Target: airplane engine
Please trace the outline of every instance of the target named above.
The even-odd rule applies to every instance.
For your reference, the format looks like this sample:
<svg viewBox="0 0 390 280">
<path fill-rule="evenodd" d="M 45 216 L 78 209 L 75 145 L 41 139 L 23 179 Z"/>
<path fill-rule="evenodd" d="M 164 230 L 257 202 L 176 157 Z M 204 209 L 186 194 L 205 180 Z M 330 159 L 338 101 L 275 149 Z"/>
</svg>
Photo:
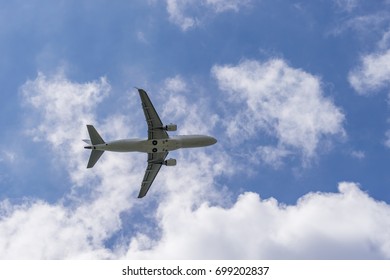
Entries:
<svg viewBox="0 0 390 280">
<path fill-rule="evenodd" d="M 177 129 L 177 125 L 175 124 L 169 124 L 167 125 L 163 128 L 167 131 L 176 131 Z"/>
<path fill-rule="evenodd" d="M 167 166 L 175 166 L 176 164 L 176 159 L 171 158 L 166 160 L 165 160 L 163 164 Z"/>
</svg>

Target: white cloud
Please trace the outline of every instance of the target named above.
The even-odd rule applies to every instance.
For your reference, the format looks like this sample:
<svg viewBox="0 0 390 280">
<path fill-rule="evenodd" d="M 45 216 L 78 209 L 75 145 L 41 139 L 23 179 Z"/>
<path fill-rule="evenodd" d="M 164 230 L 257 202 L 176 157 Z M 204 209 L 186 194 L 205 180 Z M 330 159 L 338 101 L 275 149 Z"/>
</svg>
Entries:
<svg viewBox="0 0 390 280">
<path fill-rule="evenodd" d="M 292 154 L 293 153 L 282 146 L 261 146 L 256 149 L 255 157 L 260 157 L 261 160 L 266 163 L 276 168 L 277 168 L 283 164 L 283 159 L 288 156 Z"/>
<path fill-rule="evenodd" d="M 378 44 L 379 49 L 385 50 L 390 48 L 390 30 L 388 30 L 388 31 L 384 33 L 381 39 Z"/>
<path fill-rule="evenodd" d="M 51 77 L 46 77 L 43 73 L 39 73 L 36 79 L 27 81 L 21 88 L 22 94 L 26 103 L 34 108 L 38 113 L 42 122 L 39 126 L 31 130 L 30 133 L 36 136 L 42 136 L 52 145 L 56 148 L 60 148 L 64 144 L 74 141 L 73 135 L 80 131 L 82 126 L 94 120 L 94 116 L 93 111 L 98 103 L 100 103 L 108 94 L 110 87 L 105 78 L 89 83 L 81 84 L 73 83 L 66 79 L 63 71 L 59 71 L 57 74 Z M 52 126 L 57 123 L 59 127 Z M 65 131 L 62 127 L 66 127 Z M 40 138 L 35 139 L 40 141 Z"/>
<path fill-rule="evenodd" d="M 28 120 L 29 134 L 37 141 L 48 144 L 49 151 L 53 156 L 53 162 L 63 168 L 69 175 L 73 186 L 69 194 L 58 202 L 52 204 L 42 201 L 27 201 L 19 205 L 12 205 L 4 200 L 1 204 L 0 235 L 0 258 L 61 258 L 109 258 L 120 257 L 120 252 L 123 247 L 118 247 L 119 251 L 107 249 L 103 243 L 122 227 L 120 215 L 126 211 L 130 213 L 133 206 L 138 204 L 137 211 L 150 210 L 150 202 L 160 195 L 168 195 L 173 191 L 184 196 L 196 193 L 200 200 L 204 197 L 214 197 L 211 185 L 207 186 L 199 182 L 208 182 L 211 175 L 226 173 L 228 161 L 222 152 L 213 155 L 220 162 L 214 162 L 203 152 L 189 151 L 184 155 L 178 154 L 184 177 L 177 183 L 176 172 L 180 172 L 180 167 L 175 169 L 164 168 L 154 183 L 154 191 L 148 195 L 148 200 L 139 201 L 136 197 L 146 164 L 145 155 L 134 154 L 128 155 L 106 153 L 96 166 L 91 171 L 85 168 L 89 151 L 84 150 L 82 140 L 86 135 L 85 124 L 90 123 L 95 125 L 105 139 L 107 135 L 115 139 L 130 130 L 129 119 L 115 112 L 99 126 L 95 113 L 96 107 L 109 94 L 110 86 L 104 78 L 97 81 L 86 83 L 75 83 L 68 80 L 61 71 L 56 75 L 48 77 L 40 73 L 36 79 L 27 82 L 20 88 L 25 105 L 34 109 Z M 171 95 L 166 103 L 175 102 L 176 95 L 186 89 L 186 82 L 178 76 L 166 80 L 166 87 L 163 94 Z M 207 116 L 198 114 L 204 109 L 195 102 L 190 107 L 186 97 L 182 96 L 183 105 L 193 109 L 180 113 L 183 119 L 193 118 L 194 122 L 183 121 L 195 127 Z M 197 178 L 194 185 L 193 178 Z M 190 125 L 185 125 L 186 130 Z"/>
<path fill-rule="evenodd" d="M 164 95 L 166 103 L 162 115 L 166 120 L 176 120 L 180 121 L 178 128 L 180 134 L 207 134 L 211 132 L 215 126 L 219 118 L 209 107 L 207 99 L 197 96 L 196 101 L 192 101 L 187 98 L 189 91 L 187 83 L 183 78 L 178 75 L 171 78 L 167 78 L 164 82 L 162 92 Z"/>
<path fill-rule="evenodd" d="M 48 143 L 52 149 L 56 150 L 56 160 L 60 160 L 71 167 L 72 172 L 84 166 L 85 156 L 79 152 L 81 145 L 80 139 L 86 138 L 86 124 L 96 123 L 94 112 L 96 105 L 100 103 L 109 93 L 110 87 L 105 78 L 92 82 L 83 84 L 73 83 L 66 79 L 64 71 L 60 70 L 59 72 L 51 77 L 46 77 L 43 73 L 39 73 L 36 79 L 28 81 L 21 87 L 21 91 L 25 104 L 33 108 L 36 113 L 36 123 L 29 119 L 29 126 L 33 127 L 27 132 L 32 136 L 35 141 L 44 141 Z"/>
<path fill-rule="evenodd" d="M 357 68 L 353 70 L 349 73 L 348 79 L 351 85 L 358 93 L 363 95 L 367 95 L 374 91 L 380 90 L 390 85 L 390 49 L 363 56 L 361 59 L 361 65 Z"/>
<path fill-rule="evenodd" d="M 390 13 L 385 9 L 380 10 L 382 11 L 355 16 L 339 23 L 333 29 L 330 33 L 334 35 L 339 35 L 345 32 L 345 31 L 352 30 L 358 33 L 360 39 L 364 40 L 367 38 L 372 38 L 374 31 L 382 32 L 383 29 L 388 27 L 388 24 L 390 20 Z M 345 6 L 345 8 L 348 9 L 348 5 Z M 353 5 L 349 7 L 353 9 Z"/>
<path fill-rule="evenodd" d="M 338 7 L 345 11 L 350 12 L 351 12 L 359 5 L 359 1 L 361 0 L 334 0 L 334 1 Z"/>
<path fill-rule="evenodd" d="M 249 4 L 250 0 L 205 0 L 204 4 L 211 7 L 217 13 L 219 13 L 231 10 L 237 12 L 239 11 L 240 7 L 245 6 Z"/>
<path fill-rule="evenodd" d="M 148 44 L 148 39 L 147 41 L 146 36 L 144 32 L 140 31 L 139 30 L 136 34 L 137 40 L 142 43 L 147 44 Z"/>
<path fill-rule="evenodd" d="M 390 257 L 390 205 L 373 200 L 354 183 L 339 183 L 339 193 L 310 193 L 300 199 L 296 205 L 289 206 L 280 204 L 274 199 L 262 200 L 256 193 L 245 193 L 239 196 L 238 200 L 230 207 L 212 206 L 207 203 L 202 204 L 194 211 L 188 203 L 180 203 L 176 200 L 168 200 L 159 207 L 158 218 L 162 233 L 161 239 L 155 240 L 143 234 L 133 237 L 126 257 L 137 259 L 241 259 L 344 259 L 381 259 Z"/>
<path fill-rule="evenodd" d="M 176 76 L 171 78 L 167 78 L 164 83 L 165 84 L 164 87 L 165 91 L 176 93 L 185 92 L 188 90 L 187 87 L 187 85 L 185 81 L 181 76 L 177 75 Z"/>
<path fill-rule="evenodd" d="M 190 0 L 179 1 L 177 0 L 167 0 L 167 13 L 168 11 L 170 21 L 177 25 L 184 31 L 196 26 L 198 21 L 196 18 L 189 17 L 185 15 L 184 9 L 190 4 L 194 1 Z"/>
<path fill-rule="evenodd" d="M 315 156 L 321 141 L 335 135 L 344 135 L 343 124 L 344 116 L 340 109 L 328 98 L 324 97 L 319 78 L 301 70 L 290 67 L 282 59 L 273 59 L 263 63 L 252 60 L 247 60 L 235 65 L 214 66 L 211 71 L 217 81 L 219 87 L 231 105 L 226 123 L 227 134 L 234 141 L 242 141 L 250 139 L 255 139 L 260 141 L 266 136 L 275 138 L 278 142 L 273 146 L 266 145 L 257 150 L 266 163 L 279 164 L 280 158 L 297 152 L 302 155 L 305 161 Z"/>
<path fill-rule="evenodd" d="M 364 159 L 365 157 L 365 153 L 363 151 L 357 150 L 358 151 L 353 151 L 351 152 L 351 156 L 357 159 Z"/>
<path fill-rule="evenodd" d="M 115 132 L 119 134 L 129 130 L 129 126 L 125 125 L 123 116 L 113 114 L 108 121 L 99 127 L 95 113 L 96 106 L 109 94 L 110 86 L 104 78 L 97 81 L 86 83 L 75 83 L 68 80 L 61 71 L 56 75 L 48 77 L 40 73 L 36 79 L 27 82 L 20 88 L 26 105 L 31 107 L 36 113 L 29 117 L 27 125 L 34 128 L 29 130 L 29 134 L 37 141 L 48 144 L 48 150 L 53 157 L 53 163 L 63 168 L 69 175 L 72 187 L 69 194 L 58 202 L 51 204 L 41 201 L 28 201 L 20 205 L 13 205 L 2 203 L 0 213 L 7 213 L 6 216 L 2 215 L 0 223 L 0 246 L 1 258 L 112 258 L 113 252 L 105 248 L 104 241 L 121 228 L 120 214 L 128 210 L 138 202 L 136 197 L 145 167 L 136 163 L 142 159 L 135 155 L 131 161 L 129 155 L 105 154 L 93 170 L 86 170 L 86 164 L 89 154 L 84 148 L 81 139 L 87 136 L 85 124 L 95 124 L 105 138 L 105 129 L 110 129 L 112 136 L 116 137 Z"/>
<path fill-rule="evenodd" d="M 376 201 L 365 193 L 355 183 L 340 183 L 338 193 L 310 193 L 300 199 L 296 205 L 284 205 L 272 198 L 263 201 L 256 193 L 244 193 L 233 203 L 227 200 L 226 188 L 217 192 L 217 176 L 226 174 L 225 170 L 231 166 L 229 156 L 219 149 L 198 149 L 175 154 L 179 157 L 178 167 L 164 169 L 154 183 L 153 192 L 143 201 L 135 199 L 144 167 L 138 160 L 130 160 L 125 156 L 107 154 L 92 170 L 85 170 L 86 156 L 81 161 L 82 143 L 73 149 L 60 148 L 54 139 L 60 139 L 64 129 L 69 129 L 68 141 L 76 143 L 80 133 L 78 126 L 85 126 L 75 118 L 96 121 L 95 107 L 108 93 L 108 85 L 101 81 L 82 84 L 72 82 L 61 76 L 50 78 L 40 74 L 36 80 L 30 81 L 23 86 L 22 91 L 27 103 L 39 113 L 37 128 L 31 131 L 32 135 L 53 147 L 52 154 L 59 158 L 75 158 L 75 163 L 61 162 L 63 167 L 70 175 L 72 182 L 89 191 L 89 195 L 77 196 L 79 190 L 74 190 L 68 201 L 51 204 L 40 200 L 28 201 L 19 205 L 13 205 L 8 201 L 0 201 L 0 258 L 46 259 L 81 258 L 179 259 L 206 258 L 214 259 L 301 258 L 390 258 L 390 208 L 388 204 Z M 112 249 L 104 245 L 107 240 L 128 224 L 134 225 L 128 235 Z M 162 92 L 171 97 L 165 101 L 167 105 L 181 95 L 180 100 L 197 112 L 204 112 L 200 102 L 190 102 L 181 91 L 173 93 Z M 123 115 L 114 115 L 102 126 L 104 131 L 113 128 L 114 132 L 126 128 Z M 127 220 L 126 225 L 122 224 L 120 215 L 125 212 L 136 216 L 140 210 L 143 218 L 139 221 Z M 208 114 L 183 114 L 184 122 L 204 120 Z M 188 86 L 184 79 L 177 77 L 166 80 L 166 85 L 173 79 L 179 84 Z M 89 96 L 91 101 L 84 104 L 84 95 Z M 146 224 L 144 217 L 153 221 L 154 225 Z M 74 127 L 68 124 L 67 120 L 74 120 Z M 156 198 L 158 199 L 157 210 L 153 206 Z M 66 108 L 52 109 L 60 104 Z M 117 125 L 113 127 L 108 124 L 117 121 Z M 73 146 L 63 140 L 62 145 Z"/>
<path fill-rule="evenodd" d="M 358 94 L 365 95 L 369 95 L 379 91 L 389 89 L 390 85 L 390 59 L 389 36 L 390 32 L 388 31 L 383 34 L 382 39 L 378 42 L 379 49 L 378 51 L 362 56 L 361 61 L 359 66 L 349 72 L 348 79 L 350 84 Z M 388 130 L 385 135 L 386 139 L 384 143 L 385 146 L 390 148 L 390 130 Z M 388 93 L 388 98 L 390 98 L 390 93 Z"/>
<path fill-rule="evenodd" d="M 2 150 L 4 151 L 0 151 L 0 163 L 2 162 L 13 163 L 17 159 L 17 155 L 14 151 L 8 150 Z"/>
<path fill-rule="evenodd" d="M 0 222 L 0 259 L 54 259 L 75 258 L 96 259 L 109 258 L 111 254 L 110 251 L 101 246 L 100 242 L 94 236 L 96 228 L 88 228 L 71 210 L 59 205 L 50 205 L 41 201 L 35 201 L 30 204 L 15 206 L 3 202 L 0 206 L 0 213 L 8 212 L 8 215 L 2 215 Z"/>
<path fill-rule="evenodd" d="M 389 148 L 390 148 L 390 130 L 387 131 L 385 137 L 386 135 L 385 146 Z"/>
<path fill-rule="evenodd" d="M 358 94 L 365 95 L 369 95 L 382 90 L 388 89 L 390 86 L 390 49 L 382 49 L 388 46 L 388 42 L 389 32 L 384 34 L 382 39 L 379 43 L 381 50 L 361 57 L 361 62 L 359 66 L 349 72 L 348 78 L 349 82 L 354 89 Z M 390 133 L 388 130 L 385 135 L 386 139 L 384 145 L 390 149 Z M 390 93 L 388 95 L 390 98 Z"/>
<path fill-rule="evenodd" d="M 238 12 L 241 6 L 247 6 L 250 2 L 250 0 L 205 0 L 201 1 L 189 0 L 167 0 L 167 11 L 171 22 L 179 26 L 183 30 L 181 31 L 186 31 L 197 26 L 201 24 L 204 14 L 210 11 L 214 13 L 220 13 L 228 11 L 233 11 Z M 195 16 L 195 15 L 199 9 L 203 12 L 199 13 L 199 17 Z"/>
</svg>

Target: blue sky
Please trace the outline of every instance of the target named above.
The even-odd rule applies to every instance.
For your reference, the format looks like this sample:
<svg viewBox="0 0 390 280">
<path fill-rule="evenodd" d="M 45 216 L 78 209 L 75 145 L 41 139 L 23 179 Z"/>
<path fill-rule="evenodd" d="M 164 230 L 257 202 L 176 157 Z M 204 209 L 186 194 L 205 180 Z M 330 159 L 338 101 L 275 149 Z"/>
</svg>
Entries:
<svg viewBox="0 0 390 280">
<path fill-rule="evenodd" d="M 390 193 L 389 189 L 390 117 L 389 103 L 390 79 L 390 1 L 339 0 L 321 1 L 220 0 L 114 1 L 36 1 L 0 1 L 0 83 L 2 98 L 0 113 L 1 138 L 0 161 L 0 258 L 47 259 L 109 258 L 176 259 L 309 259 L 388 259 L 390 255 Z M 177 151 L 170 153 L 178 162 L 177 167 L 163 168 L 147 196 L 141 200 L 136 198 L 146 164 L 144 154 L 105 154 L 92 171 L 85 168 L 88 158 L 81 139 L 87 138 L 86 124 L 94 124 L 105 140 L 146 136 L 146 125 L 135 86 L 144 88 L 149 94 L 163 121 L 177 123 L 180 134 L 208 134 L 218 138 L 218 144 L 204 149 Z"/>
</svg>

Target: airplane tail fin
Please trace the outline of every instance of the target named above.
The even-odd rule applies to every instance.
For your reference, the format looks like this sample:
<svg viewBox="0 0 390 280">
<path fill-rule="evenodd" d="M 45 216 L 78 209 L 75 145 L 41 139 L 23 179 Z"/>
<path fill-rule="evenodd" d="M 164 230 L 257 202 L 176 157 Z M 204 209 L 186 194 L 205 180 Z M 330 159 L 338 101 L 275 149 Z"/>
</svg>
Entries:
<svg viewBox="0 0 390 280">
<path fill-rule="evenodd" d="M 92 168 L 100 158 L 104 152 L 104 150 L 95 150 L 93 146 L 96 145 L 101 144 L 105 144 L 105 142 L 94 127 L 95 126 L 89 125 L 87 125 L 87 129 L 90 137 L 90 140 L 82 140 L 85 142 L 91 145 L 92 146 L 87 146 L 84 148 L 92 149 L 91 152 L 89 160 L 87 166 L 87 168 Z"/>
</svg>

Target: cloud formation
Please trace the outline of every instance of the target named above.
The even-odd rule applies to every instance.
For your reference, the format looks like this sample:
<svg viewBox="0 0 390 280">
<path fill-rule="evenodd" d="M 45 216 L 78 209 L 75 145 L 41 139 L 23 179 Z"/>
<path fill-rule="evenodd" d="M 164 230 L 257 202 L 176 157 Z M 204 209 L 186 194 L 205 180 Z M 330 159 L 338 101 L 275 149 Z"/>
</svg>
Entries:
<svg viewBox="0 0 390 280">
<path fill-rule="evenodd" d="M 385 137 L 386 135 L 385 146 L 389 148 L 390 148 L 390 130 L 388 132 L 387 130 Z"/>
<path fill-rule="evenodd" d="M 341 9 L 348 12 L 352 12 L 359 4 L 359 0 L 334 0 L 335 4 Z"/>
<path fill-rule="evenodd" d="M 1 215 L 0 224 L 0 259 L 64 259 L 68 258 L 75 259 L 101 259 L 108 258 L 112 255 L 110 251 L 101 246 L 101 240 L 97 239 L 98 228 L 89 228 L 83 221 L 82 217 L 73 212 L 72 210 L 60 205 L 51 205 L 43 201 L 36 201 L 15 206 L 3 201 L 0 205 L 0 211 Z"/>
<path fill-rule="evenodd" d="M 264 134 L 276 139 L 276 144 L 258 146 L 257 151 L 264 162 L 274 165 L 280 164 L 280 160 L 290 154 L 300 154 L 305 162 L 315 156 L 321 141 L 330 137 L 344 134 L 343 124 L 344 116 L 340 108 L 334 105 L 331 99 L 324 96 L 320 79 L 300 69 L 295 69 L 289 66 L 282 59 L 272 59 L 265 62 L 253 60 L 246 60 L 236 65 L 217 65 L 212 68 L 212 74 L 215 78 L 222 93 L 226 96 L 229 103 L 233 105 L 225 124 L 228 136 L 234 139 L 242 141 L 254 138 L 259 140 L 258 135 L 265 139 Z"/>
<path fill-rule="evenodd" d="M 360 94 L 364 95 L 368 95 L 373 92 L 380 90 L 390 85 L 390 49 L 385 50 L 374 53 L 362 56 L 360 65 L 349 73 L 348 79 L 352 87 Z"/>
<path fill-rule="evenodd" d="M 368 96 L 379 91 L 388 90 L 390 87 L 390 43 L 389 37 L 390 31 L 388 31 L 383 34 L 382 38 L 377 45 L 378 45 L 378 50 L 368 54 L 361 56 L 359 65 L 350 71 L 348 76 L 348 80 L 352 88 L 360 95 Z M 390 149 L 390 130 L 386 131 L 385 136 L 384 145 Z M 388 97 L 390 100 L 390 93 L 388 93 Z"/>
<path fill-rule="evenodd" d="M 167 0 L 167 12 L 168 12 L 170 21 L 180 27 L 182 31 L 186 31 L 197 26 L 201 24 L 203 16 L 202 16 L 205 12 L 220 13 L 228 11 L 233 11 L 238 12 L 241 6 L 245 6 L 249 4 L 250 0 L 204 0 L 200 1 L 188 0 Z M 194 15 L 194 11 L 198 10 L 203 10 L 198 16 Z"/>
<path fill-rule="evenodd" d="M 382 32 L 385 28 L 387 30 L 390 19 L 390 14 L 387 9 L 383 9 L 378 11 L 366 13 L 355 15 L 346 18 L 337 23 L 330 33 L 334 35 L 340 35 L 346 32 L 351 30 L 357 32 L 359 39 L 362 39 L 364 41 L 368 39 L 372 41 L 373 35 L 375 38 L 377 33 L 373 31 Z M 362 4 L 357 1 L 341 0 L 341 1 L 335 0 L 338 7 L 347 12 L 351 12 Z M 385 6 L 389 4 L 388 2 Z"/>
<path fill-rule="evenodd" d="M 74 195 L 53 204 L 40 200 L 29 200 L 17 205 L 5 200 L 0 203 L 0 259 L 104 259 L 108 258 L 151 259 L 334 259 L 375 259 L 390 258 L 390 205 L 374 200 L 355 183 L 341 182 L 337 193 L 310 193 L 302 197 L 293 205 L 285 205 L 272 198 L 263 200 L 257 193 L 247 192 L 230 201 L 228 191 L 217 187 L 219 176 L 225 175 L 229 165 L 230 156 L 218 149 L 192 150 L 177 154 L 180 163 L 174 169 L 164 168 L 147 199 L 140 201 L 135 198 L 144 167 L 138 164 L 142 157 L 129 161 L 127 156 L 106 155 L 93 170 L 85 170 L 86 156 L 79 140 L 80 132 L 84 127 L 83 120 L 99 123 L 95 113 L 96 107 L 109 93 L 109 85 L 104 79 L 88 83 L 77 83 L 69 81 L 64 75 L 50 77 L 40 74 L 35 80 L 29 81 L 22 87 L 22 96 L 38 116 L 31 132 L 36 139 L 53 147 L 51 152 L 54 157 L 68 159 L 74 158 L 76 162 L 60 161 L 71 179 L 69 184 L 76 184 L 78 188 L 72 190 L 72 194 L 81 194 L 80 189 L 84 189 L 84 195 Z M 176 77 L 165 80 L 167 88 L 180 90 L 170 98 L 177 98 L 179 91 L 188 87 L 184 79 Z M 103 125 L 102 131 L 127 129 L 122 116 L 118 114 L 110 117 L 110 121 L 117 122 L 115 127 Z M 59 142 L 72 148 L 59 148 L 58 141 L 64 130 L 68 130 L 69 136 L 65 136 L 70 143 Z M 185 95 L 178 95 L 187 106 L 200 110 L 202 103 L 190 103 Z M 184 123 L 204 117 L 200 114 L 183 114 Z M 127 234 L 112 244 L 108 242 L 118 231 Z M 124 212 L 130 220 L 122 221 Z M 167 99 L 165 106 L 174 100 Z M 74 126 L 67 123 L 74 120 Z M 65 106 L 54 110 L 58 105 Z"/>
<path fill-rule="evenodd" d="M 56 258 L 112 258 L 112 251 L 105 248 L 104 242 L 121 227 L 120 214 L 129 209 L 136 203 L 135 194 L 138 190 L 139 178 L 143 173 L 143 168 L 135 164 L 122 155 L 104 155 L 97 166 L 92 170 L 86 170 L 87 154 L 83 148 L 82 138 L 87 135 L 85 125 L 91 123 L 96 125 L 106 135 L 105 131 L 109 128 L 113 138 L 118 130 L 122 133 L 129 130 L 123 123 L 123 117 L 113 115 L 99 127 L 95 112 L 97 105 L 110 93 L 110 87 L 105 78 L 93 82 L 77 83 L 69 81 L 65 76 L 62 70 L 58 74 L 48 77 L 41 72 L 35 80 L 27 81 L 21 88 L 21 93 L 26 105 L 33 109 L 28 122 L 30 136 L 48 146 L 48 150 L 53 158 L 53 163 L 65 170 L 69 178 L 69 194 L 54 204 L 39 200 L 28 200 L 20 205 L 12 205 L 6 201 L 1 204 L 0 234 L 2 242 L 0 251 L 2 252 L 1 258 L 25 258 L 29 259 Z"/>
<path fill-rule="evenodd" d="M 169 205 L 168 201 L 160 206 L 158 214 L 159 224 L 162 230 L 162 237 L 158 240 L 152 239 L 145 235 L 140 235 L 133 238 L 126 257 L 137 259 L 153 259 L 157 258 L 170 259 L 318 259 L 381 259 L 390 257 L 390 225 L 388 217 L 390 213 L 390 206 L 382 202 L 375 201 L 362 191 L 357 184 L 344 182 L 339 184 L 339 193 L 310 193 L 300 198 L 296 205 L 284 205 L 273 199 L 262 200 L 257 193 L 245 193 L 239 196 L 236 202 L 231 207 L 213 206 L 206 202 L 202 204 L 195 210 L 191 210 L 190 205 L 180 204 L 173 200 L 173 205 Z"/>
<path fill-rule="evenodd" d="M 187 97 L 190 93 L 191 86 L 188 85 L 185 79 L 178 75 L 177 76 L 168 78 L 164 81 L 164 85 L 162 89 L 162 93 L 166 101 L 165 106 L 163 106 L 162 116 L 168 119 L 179 120 L 179 134 L 209 134 L 214 128 L 219 119 L 219 117 L 213 112 L 208 104 L 208 100 L 204 97 L 199 96 L 193 101 Z"/>
</svg>

